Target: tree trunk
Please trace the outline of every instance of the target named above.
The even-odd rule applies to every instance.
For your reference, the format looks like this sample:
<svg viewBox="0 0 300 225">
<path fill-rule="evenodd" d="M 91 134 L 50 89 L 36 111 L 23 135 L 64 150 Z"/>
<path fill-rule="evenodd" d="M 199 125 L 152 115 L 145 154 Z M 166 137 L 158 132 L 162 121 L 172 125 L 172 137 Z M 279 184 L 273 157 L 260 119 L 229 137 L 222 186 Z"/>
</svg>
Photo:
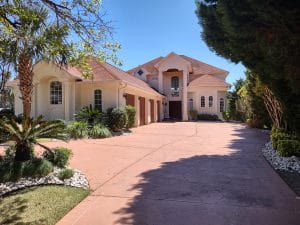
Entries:
<svg viewBox="0 0 300 225">
<path fill-rule="evenodd" d="M 19 87 L 21 93 L 21 97 L 23 105 L 23 113 L 24 119 L 28 118 L 30 117 L 31 107 L 31 98 L 33 87 L 33 69 L 32 60 L 28 53 L 25 51 L 19 56 L 18 73 L 18 77 L 20 82 Z"/>
<path fill-rule="evenodd" d="M 17 144 L 16 143 L 15 156 L 14 160 L 17 161 L 26 161 L 32 159 L 33 155 L 33 146 L 24 141 L 25 142 L 21 142 Z"/>
</svg>

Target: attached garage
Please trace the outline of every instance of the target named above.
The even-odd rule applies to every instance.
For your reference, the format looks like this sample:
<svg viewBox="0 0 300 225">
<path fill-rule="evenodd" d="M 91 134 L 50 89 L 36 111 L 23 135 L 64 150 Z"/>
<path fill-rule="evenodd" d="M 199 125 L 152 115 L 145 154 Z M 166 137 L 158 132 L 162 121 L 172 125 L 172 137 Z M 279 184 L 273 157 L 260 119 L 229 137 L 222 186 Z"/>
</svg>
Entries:
<svg viewBox="0 0 300 225">
<path fill-rule="evenodd" d="M 139 97 L 139 108 L 140 124 L 138 125 L 145 125 L 146 123 L 146 109 L 145 98 L 143 97 Z"/>
<path fill-rule="evenodd" d="M 150 111 L 151 123 L 155 122 L 154 113 L 154 100 L 151 99 L 150 102 Z"/>
</svg>

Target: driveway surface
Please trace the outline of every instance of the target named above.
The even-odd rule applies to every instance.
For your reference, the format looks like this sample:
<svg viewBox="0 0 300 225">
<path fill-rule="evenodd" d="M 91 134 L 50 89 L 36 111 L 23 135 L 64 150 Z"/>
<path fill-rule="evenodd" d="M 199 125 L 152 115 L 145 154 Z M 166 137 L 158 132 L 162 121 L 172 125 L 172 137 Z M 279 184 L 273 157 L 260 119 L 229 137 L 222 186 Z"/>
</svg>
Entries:
<svg viewBox="0 0 300 225">
<path fill-rule="evenodd" d="M 58 224 L 63 225 L 99 225 L 122 224 L 147 225 L 294 225 L 300 224 L 300 201 L 296 196 L 267 163 L 261 154 L 261 148 L 267 140 L 267 135 L 261 131 L 254 129 L 249 129 L 240 124 L 212 122 L 179 122 L 175 123 L 157 123 L 133 129 L 132 133 L 128 135 L 99 140 L 89 140 L 73 141 L 67 144 L 74 152 L 71 165 L 85 172 L 93 190 L 92 194 L 66 215 Z M 51 145 L 67 145 L 59 143 L 51 143 Z"/>
</svg>

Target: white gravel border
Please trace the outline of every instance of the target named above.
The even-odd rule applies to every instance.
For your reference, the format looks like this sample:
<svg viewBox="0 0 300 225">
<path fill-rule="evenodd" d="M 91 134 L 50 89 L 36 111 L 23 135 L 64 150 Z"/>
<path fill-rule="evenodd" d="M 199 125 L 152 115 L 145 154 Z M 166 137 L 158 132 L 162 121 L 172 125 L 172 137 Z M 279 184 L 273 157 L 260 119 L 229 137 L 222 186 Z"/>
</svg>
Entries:
<svg viewBox="0 0 300 225">
<path fill-rule="evenodd" d="M 55 168 L 53 172 L 46 176 L 41 178 L 22 178 L 16 182 L 12 182 L 0 183 L 0 196 L 7 194 L 14 191 L 28 187 L 36 186 L 41 185 L 46 185 L 50 184 L 63 185 L 82 188 L 87 189 L 89 189 L 89 185 L 88 181 L 86 177 L 81 171 L 74 169 L 74 174 L 70 179 L 60 180 L 58 177 L 58 173 L 64 169 L 56 168 Z"/>
<path fill-rule="evenodd" d="M 296 156 L 288 157 L 283 157 L 278 154 L 278 152 L 273 149 L 271 141 L 266 143 L 264 149 L 263 147 L 262 152 L 264 156 L 267 160 L 273 167 L 276 170 L 300 173 L 300 162 L 299 158 L 295 157 Z"/>
</svg>

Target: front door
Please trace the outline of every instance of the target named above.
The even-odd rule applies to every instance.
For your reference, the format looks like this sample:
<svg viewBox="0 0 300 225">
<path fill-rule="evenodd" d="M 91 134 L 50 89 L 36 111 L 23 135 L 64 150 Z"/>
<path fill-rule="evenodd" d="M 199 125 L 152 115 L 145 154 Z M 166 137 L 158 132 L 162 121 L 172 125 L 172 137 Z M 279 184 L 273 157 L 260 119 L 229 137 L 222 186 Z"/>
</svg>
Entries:
<svg viewBox="0 0 300 225">
<path fill-rule="evenodd" d="M 181 120 L 182 118 L 182 106 L 181 101 L 169 101 L 169 115 L 170 119 Z"/>
</svg>

